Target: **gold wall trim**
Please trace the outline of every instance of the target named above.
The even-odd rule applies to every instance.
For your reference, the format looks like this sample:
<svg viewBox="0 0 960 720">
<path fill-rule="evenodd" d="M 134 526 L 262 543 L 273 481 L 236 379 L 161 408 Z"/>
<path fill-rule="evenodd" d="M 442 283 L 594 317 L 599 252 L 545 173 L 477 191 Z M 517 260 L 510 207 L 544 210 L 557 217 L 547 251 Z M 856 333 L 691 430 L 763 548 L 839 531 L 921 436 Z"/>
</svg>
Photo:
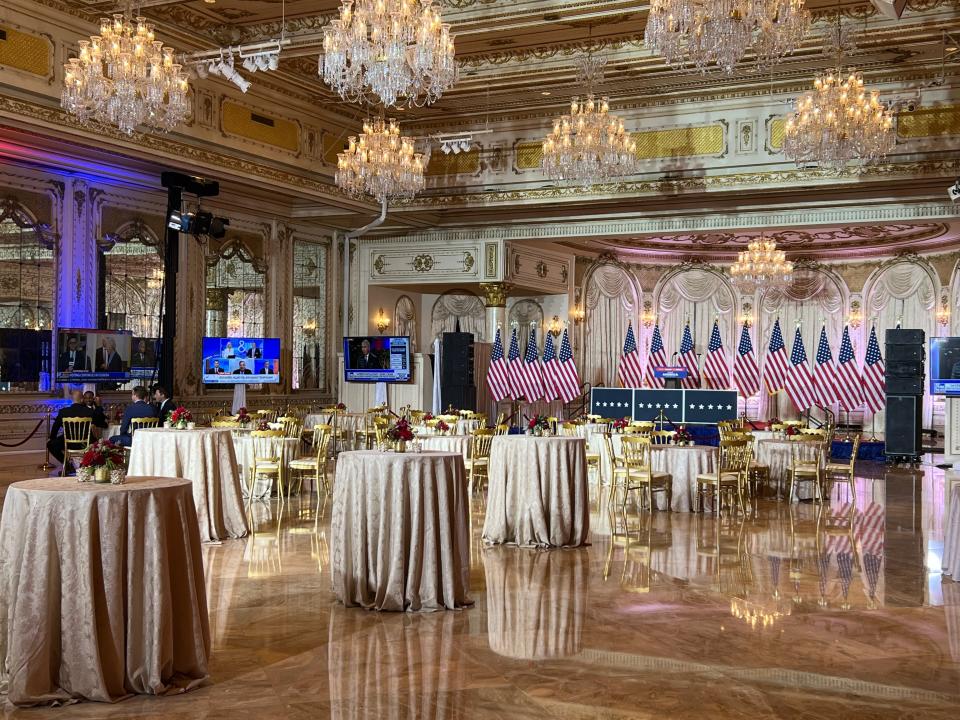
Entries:
<svg viewBox="0 0 960 720">
<path fill-rule="evenodd" d="M 432 153 L 425 173 L 428 176 L 467 174 L 476 175 L 480 170 L 480 148 L 474 148 L 467 152 L 455 154 Z"/>
<path fill-rule="evenodd" d="M 785 118 L 774 118 L 769 121 L 768 126 L 769 133 L 768 142 L 768 149 L 773 152 L 778 152 L 782 150 L 784 144 L 786 120 Z"/>
<path fill-rule="evenodd" d="M 45 37 L 24 32 L 16 29 L 10 25 L 0 24 L 0 28 L 6 35 L 6 40 L 0 40 L 0 65 L 20 70 L 43 77 L 52 77 L 51 63 L 53 47 L 49 39 Z"/>
<path fill-rule="evenodd" d="M 515 145 L 515 165 L 517 170 L 522 170 L 537 169 L 541 167 L 543 155 L 542 142 L 537 141 L 533 142 L 520 142 Z"/>
<path fill-rule="evenodd" d="M 903 112 L 898 115 L 897 124 L 897 135 L 904 139 L 960 135 L 960 106 L 943 106 L 917 110 L 913 112 Z"/>
<path fill-rule="evenodd" d="M 680 127 L 642 131 L 631 134 L 637 146 L 636 155 L 638 159 L 649 159 L 711 155 L 719 155 L 725 153 L 725 126 L 719 123 L 714 123 L 709 125 L 689 127 Z"/>
<path fill-rule="evenodd" d="M 297 123 L 262 112 L 229 100 L 224 100 L 221 109 L 221 124 L 223 132 L 243 138 L 270 145 L 295 153 L 299 151 L 300 143 L 300 129 Z"/>
</svg>

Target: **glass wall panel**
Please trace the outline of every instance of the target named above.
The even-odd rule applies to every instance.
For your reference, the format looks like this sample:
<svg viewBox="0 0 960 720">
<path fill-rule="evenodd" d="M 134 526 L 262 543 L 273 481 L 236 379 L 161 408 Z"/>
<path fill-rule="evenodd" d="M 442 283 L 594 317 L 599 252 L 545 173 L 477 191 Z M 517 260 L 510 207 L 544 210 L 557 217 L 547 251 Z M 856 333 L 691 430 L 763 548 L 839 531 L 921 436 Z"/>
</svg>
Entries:
<svg viewBox="0 0 960 720">
<path fill-rule="evenodd" d="M 326 293 L 327 245 L 301 240 L 295 240 L 294 247 L 293 347 L 293 389 L 322 389 L 326 387 Z"/>
</svg>

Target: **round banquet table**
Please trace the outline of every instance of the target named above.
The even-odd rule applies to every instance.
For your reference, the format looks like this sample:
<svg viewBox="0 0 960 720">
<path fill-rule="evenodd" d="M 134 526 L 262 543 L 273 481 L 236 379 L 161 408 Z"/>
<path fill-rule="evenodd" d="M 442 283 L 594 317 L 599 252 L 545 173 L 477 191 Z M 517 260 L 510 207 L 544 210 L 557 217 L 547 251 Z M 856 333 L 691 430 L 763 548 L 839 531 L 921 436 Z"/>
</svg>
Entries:
<svg viewBox="0 0 960 720">
<path fill-rule="evenodd" d="M 942 573 L 960 581 L 960 484 L 954 484 L 952 487 L 948 486 L 947 491 L 952 494 L 948 505 L 948 513 L 944 525 L 944 547 L 942 559 Z"/>
<path fill-rule="evenodd" d="M 586 544 L 589 531 L 589 501 L 585 439 L 574 437 L 504 435 L 493 438 L 488 470 L 488 499 L 482 539 L 489 544 L 514 544 L 526 547 L 574 547 Z"/>
<path fill-rule="evenodd" d="M 482 552 L 487 591 L 487 622 L 489 647 L 499 655 L 522 660 L 541 660 L 566 657 L 578 654 L 582 648 L 583 618 L 588 609 L 587 593 L 590 564 L 587 549 L 563 553 L 548 553 L 518 550 L 502 547 L 486 547 Z"/>
<path fill-rule="evenodd" d="M 453 609 L 469 605 L 469 509 L 467 483 L 461 454 L 446 452 L 400 453 L 363 450 L 340 453 L 337 464 L 331 523 L 331 571 L 334 594 L 344 606 L 393 611 L 409 611 Z"/>
<path fill-rule="evenodd" d="M 437 435 L 431 435 L 418 438 L 422 443 L 422 448 L 425 450 L 460 453 L 465 460 L 469 459 L 472 435 L 449 435 L 445 436 Z"/>
<path fill-rule="evenodd" d="M 136 694 L 161 694 L 189 689 L 206 679 L 210 640 L 200 540 L 190 481 L 184 479 L 129 476 L 123 485 L 78 483 L 75 478 L 49 478 L 13 483 L 6 494 L 0 525 L 0 675 L 10 702 L 23 706 L 80 699 L 111 702 Z"/>
<path fill-rule="evenodd" d="M 270 497 L 273 487 L 273 477 L 263 475 L 255 479 L 250 476 L 254 458 L 254 446 L 253 439 L 249 433 L 233 433 L 232 438 L 242 480 L 242 493 L 244 497 L 252 497 L 257 500 Z M 291 461 L 297 458 L 300 450 L 300 440 L 296 438 L 268 438 L 273 452 L 280 456 L 281 470 L 284 474 L 284 481 L 287 482 L 289 477 L 286 469 Z"/>
<path fill-rule="evenodd" d="M 770 471 L 770 484 L 775 488 L 783 488 L 783 492 L 789 492 L 789 471 L 792 461 L 792 448 L 799 443 L 803 460 L 815 461 L 817 454 L 817 442 L 780 439 L 763 439 L 756 441 L 756 462 L 768 466 Z M 797 482 L 796 498 L 809 498 L 814 497 L 813 482 Z"/>
<path fill-rule="evenodd" d="M 240 478 L 231 431 L 227 429 L 211 428 L 188 430 L 160 428 L 145 428 L 134 433 L 128 470 L 131 475 L 174 477 L 184 477 L 193 481 L 193 493 L 202 541 L 207 542 L 247 536 L 248 527 L 241 494 Z"/>
</svg>

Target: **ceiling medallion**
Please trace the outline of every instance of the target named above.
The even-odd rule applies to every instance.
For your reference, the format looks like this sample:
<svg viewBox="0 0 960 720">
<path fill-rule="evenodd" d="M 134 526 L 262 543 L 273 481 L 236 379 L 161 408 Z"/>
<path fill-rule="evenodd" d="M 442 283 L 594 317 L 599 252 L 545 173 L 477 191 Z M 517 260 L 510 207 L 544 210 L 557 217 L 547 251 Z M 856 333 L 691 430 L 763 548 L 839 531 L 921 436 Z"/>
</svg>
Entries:
<svg viewBox="0 0 960 720">
<path fill-rule="evenodd" d="M 586 187 L 614 178 L 636 173 L 638 165 L 635 143 L 626 131 L 622 120 L 609 112 L 608 97 L 595 100 L 592 87 L 602 76 L 606 60 L 588 55 L 580 59 L 578 78 L 586 87 L 586 99 L 581 103 L 578 96 L 572 99 L 569 113 L 555 120 L 552 132 L 543 142 L 542 172 L 552 180 L 577 182 Z"/>
<path fill-rule="evenodd" d="M 456 82 L 458 76 L 453 39 L 449 24 L 442 23 L 439 4 L 433 0 L 343 0 L 339 17 L 324 27 L 324 52 L 319 65 L 319 73 L 323 80 L 348 102 L 364 102 L 374 97 L 386 107 L 404 105 L 421 107 L 434 102 Z"/>
<path fill-rule="evenodd" d="M 414 151 L 414 139 L 400 135 L 399 127 L 392 118 L 388 123 L 381 118 L 364 122 L 363 131 L 359 137 L 353 136 L 348 139 L 348 146 L 344 152 L 338 154 L 338 166 L 335 177 L 336 186 L 357 197 L 369 195 L 382 202 L 399 198 L 413 198 L 424 186 L 424 166 L 423 155 Z"/>
<path fill-rule="evenodd" d="M 135 128 L 142 125 L 154 130 L 169 131 L 185 121 L 189 115 L 188 82 L 179 65 L 174 62 L 174 51 L 155 38 L 153 27 L 142 17 L 131 18 L 131 8 L 128 2 L 123 12 L 101 20 L 99 34 L 79 42 L 79 54 L 64 65 L 64 85 L 61 96 L 61 106 L 84 124 L 94 121 L 118 127 L 121 132 L 132 134 Z"/>
<path fill-rule="evenodd" d="M 743 291 L 752 292 L 761 287 L 771 285 L 788 285 L 792 281 L 793 263 L 786 260 L 784 252 L 777 249 L 775 242 L 762 236 L 748 244 L 748 250 L 739 252 L 736 262 L 731 266 L 730 272 L 733 282 Z"/>
<path fill-rule="evenodd" d="M 752 48 L 754 56 L 753 63 L 759 70 L 778 63 L 801 43 L 810 26 L 811 18 L 802 0 L 651 0 L 650 12 L 645 31 L 645 43 L 654 53 L 662 56 L 668 64 L 678 68 L 692 66 L 704 73 L 714 64 L 730 74 Z"/>
</svg>

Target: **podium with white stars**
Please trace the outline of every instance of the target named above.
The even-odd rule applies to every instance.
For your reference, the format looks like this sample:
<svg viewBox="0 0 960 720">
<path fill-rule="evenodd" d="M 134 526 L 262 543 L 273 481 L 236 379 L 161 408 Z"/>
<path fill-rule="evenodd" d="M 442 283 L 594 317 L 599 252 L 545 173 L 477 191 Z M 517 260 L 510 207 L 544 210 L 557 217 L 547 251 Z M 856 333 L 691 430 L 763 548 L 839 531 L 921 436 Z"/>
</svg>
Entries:
<svg viewBox="0 0 960 720">
<path fill-rule="evenodd" d="M 737 419 L 737 392 L 733 390 L 673 389 L 593 388 L 591 392 L 591 413 L 609 418 L 631 417 L 634 421 L 656 421 L 662 413 L 672 423 L 716 425 L 720 421 Z"/>
</svg>

